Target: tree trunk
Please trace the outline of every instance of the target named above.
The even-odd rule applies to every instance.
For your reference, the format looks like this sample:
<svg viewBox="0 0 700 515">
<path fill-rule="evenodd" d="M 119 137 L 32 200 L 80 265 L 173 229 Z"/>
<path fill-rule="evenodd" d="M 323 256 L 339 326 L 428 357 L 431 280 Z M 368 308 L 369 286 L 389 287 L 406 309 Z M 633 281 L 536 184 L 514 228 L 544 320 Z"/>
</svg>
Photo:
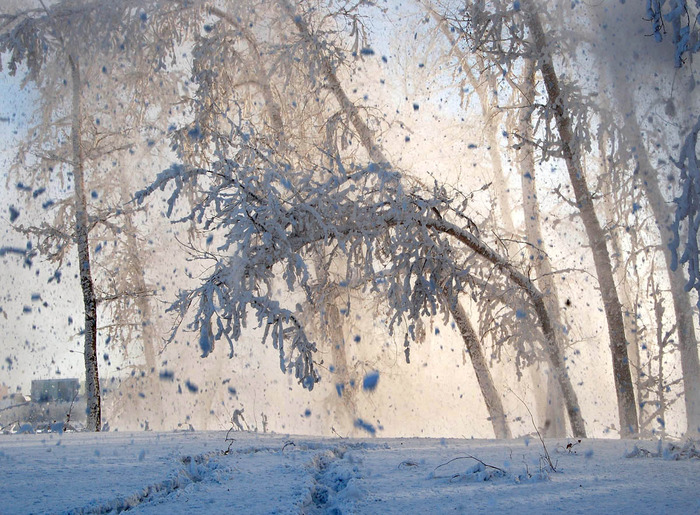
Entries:
<svg viewBox="0 0 700 515">
<path fill-rule="evenodd" d="M 486 79 L 481 83 L 465 65 L 463 68 L 479 98 L 484 119 L 484 132 L 492 168 L 495 191 L 493 202 L 499 206 L 500 215 L 506 234 L 515 235 L 516 231 L 512 215 L 513 210 L 510 200 L 510 191 L 499 148 L 498 137 L 500 133 L 499 124 L 499 108 L 490 99 L 499 87 L 494 73 L 484 64 L 483 59 L 478 59 L 477 63 Z M 545 436 L 562 437 L 566 435 L 565 409 L 560 388 L 553 373 L 543 372 L 541 367 L 530 367 L 535 401 L 538 415 L 542 417 L 541 428 Z M 520 168 L 527 165 L 531 178 L 528 182 L 529 202 L 526 197 L 526 185 L 523 184 L 523 205 L 526 234 L 530 242 L 538 246 L 543 244 L 539 222 L 536 195 L 530 195 L 530 189 L 534 190 L 534 160 L 532 149 L 523 147 L 523 152 L 529 152 L 530 156 L 529 162 L 525 162 L 526 155 L 519 162 Z M 550 265 L 546 254 L 539 251 L 535 264 L 538 275 L 549 283 L 544 289 L 548 294 L 544 300 L 554 321 L 559 321 L 560 317 L 555 289 L 546 287 L 553 285 Z M 509 256 L 517 251 L 512 242 L 505 242 L 506 252 Z M 530 124 L 529 110 L 525 109 L 528 114 L 526 123 Z M 544 388 L 541 380 L 542 376 L 546 376 Z M 521 175 L 522 182 L 526 181 L 524 171 Z M 534 94 L 528 99 L 534 103 Z M 560 340 L 563 335 L 562 331 L 558 331 Z M 536 237 L 532 226 L 536 226 Z M 557 323 L 557 328 L 562 324 Z"/>
<path fill-rule="evenodd" d="M 576 438 L 586 438 L 585 426 L 577 398 L 566 369 L 563 356 L 555 330 L 545 304 L 543 295 L 529 278 L 517 270 L 504 258 L 491 249 L 473 234 L 443 219 L 439 218 L 424 221 L 425 226 L 452 237 L 459 241 L 491 263 L 504 274 L 527 295 L 532 303 L 544 334 L 544 349 L 549 358 L 564 398 L 573 433 Z"/>
<path fill-rule="evenodd" d="M 628 436 L 638 433 L 638 420 L 629 363 L 622 311 L 613 275 L 611 262 L 606 243 L 606 236 L 598 219 L 584 173 L 578 148 L 575 142 L 571 118 L 565 108 L 565 102 L 540 20 L 530 0 L 522 2 L 528 26 L 531 31 L 550 105 L 553 111 L 561 141 L 563 155 L 574 192 L 578 209 L 591 246 L 606 317 L 613 363 L 613 374 L 617 397 L 621 436 Z"/>
<path fill-rule="evenodd" d="M 618 232 L 624 229 L 616 223 L 609 231 L 609 239 L 612 256 L 618 257 L 613 270 L 615 275 L 623 311 L 625 313 L 624 320 L 628 342 L 627 346 L 632 379 L 635 389 L 638 411 L 640 436 L 645 432 L 644 412 L 646 403 L 643 402 L 642 377 L 639 333 L 638 328 L 639 298 L 641 287 L 636 266 L 632 271 L 637 279 L 637 284 L 630 284 L 628 277 L 628 270 L 624 258 L 623 244 Z M 626 194 L 613 191 L 621 179 L 617 176 L 615 166 L 610 164 L 607 153 L 608 134 L 602 129 L 599 136 L 598 147 L 602 172 L 607 179 L 603 183 L 604 190 L 602 203 L 607 221 L 617 220 L 624 215 L 619 210 L 620 203 L 618 199 Z M 635 244 L 636 238 L 632 236 L 632 249 L 636 248 Z M 607 110 L 611 110 L 611 106 L 607 106 Z"/>
<path fill-rule="evenodd" d="M 449 305 L 450 312 L 461 334 L 472 363 L 479 386 L 486 405 L 496 439 L 511 439 L 512 435 L 506 417 L 502 402 L 494 383 L 478 336 L 473 328 L 468 316 L 457 298 L 450 299 L 445 295 L 445 300 Z"/>
<path fill-rule="evenodd" d="M 138 388 L 131 400 L 131 415 L 142 421 L 144 428 L 154 417 L 162 419 L 163 403 L 160 379 L 156 372 L 157 340 L 151 303 L 149 299 L 149 290 L 145 278 L 145 269 L 139 249 L 139 242 L 132 212 L 126 209 L 123 214 L 124 218 L 123 232 L 126 240 L 124 244 L 126 259 L 123 267 L 125 276 L 122 283 L 125 290 L 131 292 L 135 295 L 134 302 L 137 308 L 134 321 L 139 323 L 139 338 L 142 345 L 145 365 L 142 376 L 136 378 L 136 384 L 129 382 L 129 388 Z M 122 200 L 130 198 L 128 181 L 125 177 L 120 183 Z M 126 341 L 122 344 L 126 346 L 130 343 Z M 128 396 L 122 398 L 126 402 Z"/>
<path fill-rule="evenodd" d="M 84 168 L 84 159 L 81 141 L 82 122 L 81 117 L 81 76 L 77 59 L 69 55 L 69 62 L 71 70 L 72 88 L 71 137 L 75 195 L 75 235 L 78 252 L 81 289 L 83 296 L 85 313 L 84 342 L 85 386 L 87 401 L 87 431 L 101 431 L 101 402 L 97 353 L 97 304 L 91 272 L 91 265 L 88 234 L 89 226 L 85 189 Z"/>
<path fill-rule="evenodd" d="M 333 376 L 335 380 L 337 392 L 344 412 L 335 411 L 336 422 L 343 425 L 342 429 L 353 431 L 358 409 L 356 397 L 356 391 L 351 384 L 351 380 L 346 345 L 348 341 L 345 337 L 343 329 L 344 323 L 337 305 L 339 299 L 336 297 L 327 301 L 325 306 L 326 316 L 325 324 L 326 328 L 326 339 L 331 347 L 331 359 L 334 367 Z"/>
<path fill-rule="evenodd" d="M 145 280 L 145 270 L 139 250 L 139 243 L 136 235 L 137 229 L 133 220 L 133 212 L 126 210 L 124 214 L 124 232 L 126 240 L 125 245 L 127 259 L 126 266 L 128 277 L 126 278 L 127 288 L 135 294 L 134 301 L 138 310 L 137 315 L 140 320 L 141 338 L 143 349 L 146 370 L 146 374 L 153 374 L 156 366 L 156 337 L 153 326 L 151 305 L 148 298 L 148 287 Z M 128 200 L 131 196 L 126 178 L 120 182 L 121 198 Z"/>
<path fill-rule="evenodd" d="M 639 349 L 639 342 L 637 326 L 637 317 L 639 312 L 637 308 L 638 300 L 630 289 L 626 267 L 623 259 L 622 263 L 618 262 L 613 270 L 618 287 L 622 308 L 626 315 L 624 319 L 628 341 L 628 353 L 631 373 L 636 395 L 637 402 L 639 406 L 640 432 L 645 431 L 642 422 L 643 417 L 642 396 L 640 385 L 641 357 Z M 613 184 L 607 184 L 605 190 L 603 202 L 607 219 L 615 221 L 616 217 L 612 188 Z M 610 244 L 613 256 L 618 256 L 618 260 L 622 260 L 623 252 L 622 243 L 616 229 L 612 228 L 610 232 Z M 604 148 L 601 148 L 601 156 L 604 156 Z M 637 284 L 637 292 L 641 285 Z"/>
<path fill-rule="evenodd" d="M 655 168 L 651 164 L 642 136 L 642 131 L 634 109 L 634 104 L 629 89 L 615 81 L 609 81 L 623 119 L 624 134 L 628 148 L 636 149 L 634 156 L 637 162 L 637 170 L 640 178 L 639 183 L 651 207 L 660 236 L 661 242 L 660 249 L 663 254 L 669 279 L 671 296 L 674 308 L 681 361 L 688 436 L 697 437 L 700 432 L 700 361 L 698 355 L 698 344 L 693 317 L 694 308 L 689 295 L 685 288 L 687 280 L 682 268 L 671 269 L 672 257 L 669 245 L 674 236 L 671 227 L 674 217 L 672 208 L 662 194 Z"/>
<path fill-rule="evenodd" d="M 658 179 L 651 164 L 641 137 L 641 129 L 633 112 L 625 108 L 625 134 L 630 138 L 629 144 L 637 148 L 636 156 L 641 179 L 639 182 L 652 209 L 662 242 L 660 249 L 662 250 L 668 274 L 677 327 L 684 391 L 688 436 L 697 437 L 700 432 L 700 362 L 698 354 L 698 344 L 693 317 L 694 308 L 685 287 L 687 281 L 682 268 L 678 267 L 675 271 L 671 268 L 672 256 L 668 245 L 673 238 L 671 227 L 673 216 L 671 207 L 664 198 L 660 189 Z M 621 97 L 626 94 L 614 85 L 615 92 Z M 621 106 L 630 107 L 628 102 L 621 102 Z"/>
<path fill-rule="evenodd" d="M 530 142 L 534 140 L 532 124 L 532 106 L 535 100 L 535 62 L 527 59 L 523 75 L 524 79 L 520 92 L 527 107 L 521 108 L 518 120 L 518 131 L 522 139 L 517 151 L 517 162 L 521 178 L 522 194 L 526 236 L 529 243 L 534 246 L 531 262 L 536 270 L 538 282 L 545 296 L 545 304 L 554 324 L 560 344 L 564 341 L 565 336 L 562 330 L 560 303 L 551 264 L 547 253 L 543 251 L 545 245 L 542 233 L 539 205 L 537 194 L 534 149 Z M 556 380 L 556 373 L 552 370 L 547 375 L 547 383 L 548 401 L 545 415 L 544 434 L 553 437 L 560 437 L 566 435 L 566 424 L 563 416 L 564 408 L 561 390 Z"/>
</svg>

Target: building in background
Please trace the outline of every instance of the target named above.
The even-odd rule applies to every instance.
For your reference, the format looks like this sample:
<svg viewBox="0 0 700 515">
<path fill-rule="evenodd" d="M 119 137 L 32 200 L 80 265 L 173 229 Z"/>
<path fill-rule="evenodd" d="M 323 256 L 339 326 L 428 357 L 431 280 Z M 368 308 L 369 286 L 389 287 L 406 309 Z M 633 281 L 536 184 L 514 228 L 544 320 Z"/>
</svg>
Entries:
<svg viewBox="0 0 700 515">
<path fill-rule="evenodd" d="M 0 432 L 7 433 L 24 432 L 29 433 L 80 429 L 85 424 L 85 400 L 80 391 L 80 380 L 75 378 L 32 380 L 30 398 L 17 394 L 7 395 L 0 403 Z"/>
<path fill-rule="evenodd" d="M 71 402 L 75 400 L 79 394 L 80 384 L 79 379 L 75 378 L 63 378 L 57 379 L 31 380 L 31 398 L 33 402 L 43 403 L 46 402 Z"/>
</svg>

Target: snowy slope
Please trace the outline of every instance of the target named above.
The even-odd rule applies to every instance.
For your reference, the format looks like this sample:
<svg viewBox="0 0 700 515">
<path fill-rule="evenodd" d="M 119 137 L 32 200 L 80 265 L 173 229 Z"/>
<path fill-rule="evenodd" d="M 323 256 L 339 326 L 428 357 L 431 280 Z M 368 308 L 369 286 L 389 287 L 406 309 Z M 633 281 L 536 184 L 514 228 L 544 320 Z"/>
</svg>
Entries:
<svg viewBox="0 0 700 515">
<path fill-rule="evenodd" d="M 136 433 L 0 435 L 0 514 L 36 513 L 114 513 L 129 507 L 133 513 L 376 513 L 396 514 L 419 513 L 475 513 L 479 512 L 532 514 L 555 513 L 700 513 L 700 459 L 675 460 L 664 457 L 625 457 L 635 451 L 635 442 L 612 440 L 586 440 L 567 451 L 566 445 L 575 441 L 547 441 L 547 447 L 559 471 L 547 473 L 540 466 L 542 447 L 538 440 L 489 441 L 485 440 L 394 439 L 350 440 L 236 433 L 234 442 L 226 442 L 224 432 L 194 432 L 186 433 Z M 636 442 L 637 447 L 656 453 L 656 442 Z M 467 455 L 480 459 L 486 467 Z"/>
</svg>

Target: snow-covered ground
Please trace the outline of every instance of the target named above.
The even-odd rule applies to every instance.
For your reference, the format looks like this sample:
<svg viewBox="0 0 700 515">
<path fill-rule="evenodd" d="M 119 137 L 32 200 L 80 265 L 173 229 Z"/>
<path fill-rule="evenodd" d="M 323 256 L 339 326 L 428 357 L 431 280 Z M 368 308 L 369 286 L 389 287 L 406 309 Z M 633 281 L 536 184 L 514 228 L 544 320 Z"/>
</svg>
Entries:
<svg viewBox="0 0 700 515">
<path fill-rule="evenodd" d="M 142 433 L 93 433 L 0 435 L 0 511 L 3 515 L 34 513 L 115 513 L 128 508 L 133 513 L 304 513 L 374 513 L 391 514 L 428 513 L 590 513 L 681 514 L 700 513 L 700 458 L 675 460 L 668 443 L 609 440 L 552 440 L 545 443 L 558 472 L 546 472 L 542 445 L 536 438 L 507 441 L 418 439 L 324 439 L 312 437 L 231 433 L 235 440 L 226 442 L 226 432 Z"/>
</svg>

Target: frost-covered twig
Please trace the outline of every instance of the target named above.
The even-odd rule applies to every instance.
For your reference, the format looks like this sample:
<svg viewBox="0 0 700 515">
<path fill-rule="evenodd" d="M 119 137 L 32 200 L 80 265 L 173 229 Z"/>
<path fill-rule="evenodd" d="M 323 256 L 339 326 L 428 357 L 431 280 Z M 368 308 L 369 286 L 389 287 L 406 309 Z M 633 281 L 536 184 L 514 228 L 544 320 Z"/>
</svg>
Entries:
<svg viewBox="0 0 700 515">
<path fill-rule="evenodd" d="M 226 450 L 221 452 L 224 455 L 228 455 L 235 440 L 235 438 L 229 437 L 230 434 L 234 429 L 233 425 L 227 432 L 225 439 L 225 442 L 229 442 L 229 444 Z"/>
<path fill-rule="evenodd" d="M 663 446 L 663 440 L 660 439 L 657 444 L 657 448 L 656 452 L 650 451 L 642 447 L 635 445 L 632 450 L 625 454 L 625 458 L 662 458 L 665 460 L 675 461 L 693 459 L 700 459 L 700 449 L 697 448 L 696 442 L 690 440 L 681 446 L 670 442 Z"/>
<path fill-rule="evenodd" d="M 70 424 L 70 421 L 73 407 L 74 407 L 75 400 L 77 399 L 79 392 L 75 391 L 68 410 L 66 414 L 66 421 L 64 425 L 64 430 L 66 430 Z"/>
<path fill-rule="evenodd" d="M 332 432 L 341 439 L 347 439 L 347 436 L 343 436 L 338 433 L 334 427 L 331 427 Z"/>
<path fill-rule="evenodd" d="M 582 443 L 580 439 L 574 442 L 568 442 L 566 446 L 559 445 L 556 449 L 557 452 L 560 453 L 577 454 L 577 451 L 573 449 Z"/>
<path fill-rule="evenodd" d="M 670 22 L 673 32 L 672 41 L 675 45 L 674 66 L 679 69 L 685 63 L 686 54 L 700 52 L 700 43 L 691 33 L 691 27 L 700 20 L 700 12 L 691 17 L 687 0 L 669 0 L 667 10 L 663 11 L 667 0 L 647 0 L 646 12 L 648 21 L 652 24 L 653 36 L 657 42 L 661 42 L 666 32 L 665 22 Z M 696 0 L 696 8 L 700 5 Z"/>
<path fill-rule="evenodd" d="M 504 474 L 507 474 L 507 471 L 499 467 L 488 464 L 476 457 L 471 455 L 466 455 L 453 458 L 448 461 L 437 466 L 434 470 L 432 476 L 435 478 L 445 478 L 448 476 L 438 476 L 435 474 L 439 468 L 444 467 L 455 461 L 465 459 L 471 459 L 479 463 L 485 467 L 493 469 L 499 471 Z M 451 478 L 455 478 L 454 474 Z"/>
</svg>

